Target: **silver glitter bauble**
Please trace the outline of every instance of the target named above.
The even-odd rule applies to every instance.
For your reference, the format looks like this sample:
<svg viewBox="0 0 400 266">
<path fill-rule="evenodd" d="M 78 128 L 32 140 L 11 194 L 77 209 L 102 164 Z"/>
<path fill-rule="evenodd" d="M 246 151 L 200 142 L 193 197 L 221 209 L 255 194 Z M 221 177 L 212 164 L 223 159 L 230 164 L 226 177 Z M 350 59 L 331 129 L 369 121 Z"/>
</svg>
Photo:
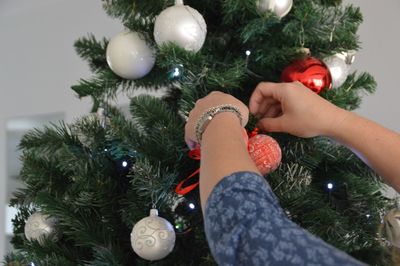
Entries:
<svg viewBox="0 0 400 266">
<path fill-rule="evenodd" d="M 40 212 L 35 212 L 28 218 L 25 224 L 24 231 L 26 238 L 30 241 L 36 240 L 41 244 L 43 244 L 45 239 L 49 239 L 54 242 L 58 241 L 60 235 L 59 232 L 59 221 L 57 218 L 44 214 Z"/>
<path fill-rule="evenodd" d="M 171 42 L 189 51 L 198 52 L 202 47 L 206 38 L 207 28 L 206 23 L 202 15 L 196 10 L 188 6 L 183 4 L 183 1 L 176 1 L 175 5 L 164 10 L 157 16 L 154 27 L 154 36 L 156 43 L 160 46 L 165 43 Z"/>
<path fill-rule="evenodd" d="M 293 0 L 256 0 L 257 8 L 259 12 L 263 13 L 267 11 L 270 11 L 274 13 L 280 18 L 281 18 L 287 15 L 290 11 L 293 5 Z"/>
<path fill-rule="evenodd" d="M 173 250 L 175 243 L 176 236 L 172 225 L 165 219 L 158 216 L 158 211 L 155 209 L 151 209 L 149 217 L 144 218 L 135 224 L 132 231 L 131 236 L 131 244 L 133 249 L 141 258 L 152 261 L 159 260 L 164 258 Z"/>
<path fill-rule="evenodd" d="M 141 78 L 149 73 L 155 64 L 155 52 L 146 42 L 140 34 L 136 32 L 124 31 L 113 37 L 108 44 L 106 54 L 108 64 L 112 71 L 119 76 L 126 79 L 132 79 L 132 80 Z"/>
<path fill-rule="evenodd" d="M 336 54 L 323 59 L 323 61 L 329 70 L 332 78 L 332 86 L 333 88 L 337 88 L 343 85 L 349 75 L 350 67 L 346 62 L 346 61 L 342 54 Z"/>
<path fill-rule="evenodd" d="M 400 210 L 398 209 L 392 209 L 384 218 L 384 223 L 387 239 L 393 246 L 400 248 Z"/>
</svg>

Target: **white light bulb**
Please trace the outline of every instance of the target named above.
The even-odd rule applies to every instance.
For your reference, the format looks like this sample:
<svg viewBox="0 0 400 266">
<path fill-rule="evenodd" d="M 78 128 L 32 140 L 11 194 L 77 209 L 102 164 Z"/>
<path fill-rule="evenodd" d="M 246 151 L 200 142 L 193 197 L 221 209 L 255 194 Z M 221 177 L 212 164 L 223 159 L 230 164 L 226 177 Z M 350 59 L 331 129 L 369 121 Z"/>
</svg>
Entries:
<svg viewBox="0 0 400 266">
<path fill-rule="evenodd" d="M 365 216 L 369 219 L 371 215 L 369 214 L 368 214 Z"/>
<path fill-rule="evenodd" d="M 252 51 L 248 50 L 245 52 L 247 56 L 251 55 L 251 52 Z"/>
<path fill-rule="evenodd" d="M 328 182 L 327 187 L 329 190 L 333 189 L 333 184 L 332 183 L 329 183 Z"/>
<path fill-rule="evenodd" d="M 174 71 L 173 75 L 174 77 L 178 77 L 180 74 L 179 68 L 175 68 Z"/>
<path fill-rule="evenodd" d="M 195 209 L 195 205 L 192 203 L 190 203 L 189 206 L 190 209 Z"/>
<path fill-rule="evenodd" d="M 127 167 L 128 166 L 128 162 L 127 161 L 123 161 L 122 164 L 123 167 Z"/>
</svg>

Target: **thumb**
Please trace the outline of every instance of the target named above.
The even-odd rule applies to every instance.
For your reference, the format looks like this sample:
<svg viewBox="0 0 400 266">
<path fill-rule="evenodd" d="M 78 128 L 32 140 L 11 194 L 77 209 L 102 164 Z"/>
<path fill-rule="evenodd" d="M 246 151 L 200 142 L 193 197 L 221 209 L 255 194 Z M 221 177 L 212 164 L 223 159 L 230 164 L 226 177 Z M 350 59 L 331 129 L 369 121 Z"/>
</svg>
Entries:
<svg viewBox="0 0 400 266">
<path fill-rule="evenodd" d="M 275 118 L 264 118 L 258 121 L 257 126 L 261 129 L 268 132 L 280 132 L 284 131 L 284 117 L 282 116 Z"/>
</svg>

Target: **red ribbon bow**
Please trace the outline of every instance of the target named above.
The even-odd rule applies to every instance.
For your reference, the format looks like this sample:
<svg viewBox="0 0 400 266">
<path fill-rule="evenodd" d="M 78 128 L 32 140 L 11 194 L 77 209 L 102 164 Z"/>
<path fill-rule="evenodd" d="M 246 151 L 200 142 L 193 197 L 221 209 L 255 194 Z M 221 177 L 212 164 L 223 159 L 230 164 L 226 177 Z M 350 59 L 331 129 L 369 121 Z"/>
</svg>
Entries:
<svg viewBox="0 0 400 266">
<path fill-rule="evenodd" d="M 200 168 L 197 169 L 197 170 L 188 177 L 182 181 L 178 184 L 175 190 L 176 193 L 180 195 L 184 195 L 188 193 L 194 189 L 199 185 L 199 181 L 196 182 L 196 183 L 183 187 L 186 181 L 187 181 L 195 176 L 200 173 Z M 191 159 L 198 160 L 200 161 L 201 157 L 201 155 L 200 146 L 198 146 L 193 150 L 189 151 L 189 156 Z"/>
</svg>

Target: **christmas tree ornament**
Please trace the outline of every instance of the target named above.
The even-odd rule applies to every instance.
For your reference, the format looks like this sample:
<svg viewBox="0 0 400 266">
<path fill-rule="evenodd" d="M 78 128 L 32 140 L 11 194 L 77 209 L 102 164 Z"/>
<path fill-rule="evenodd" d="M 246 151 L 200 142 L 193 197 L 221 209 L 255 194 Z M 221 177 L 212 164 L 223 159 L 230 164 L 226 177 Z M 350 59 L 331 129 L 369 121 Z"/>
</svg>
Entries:
<svg viewBox="0 0 400 266">
<path fill-rule="evenodd" d="M 292 8 L 293 4 L 293 0 L 256 0 L 256 2 L 257 8 L 260 13 L 264 13 L 268 11 L 275 13 L 277 17 L 281 18 L 285 16 L 289 13 Z"/>
<path fill-rule="evenodd" d="M 394 246 L 398 248 L 400 248 L 400 209 L 396 208 L 390 211 L 384 218 L 384 224 L 387 240 Z"/>
<path fill-rule="evenodd" d="M 144 218 L 137 222 L 133 228 L 131 235 L 131 244 L 133 249 L 137 255 L 144 259 L 152 261 L 159 260 L 164 258 L 173 250 L 175 243 L 176 236 L 172 225 L 166 219 L 159 217 L 157 209 L 151 209 L 149 217 Z"/>
<path fill-rule="evenodd" d="M 179 46 L 188 51 L 197 52 L 202 48 L 206 37 L 207 29 L 206 23 L 202 15 L 196 10 L 186 5 L 184 5 L 182 0 L 176 0 L 175 5 L 164 10 L 157 16 L 154 27 L 154 37 L 157 44 L 159 46 L 169 42 L 174 43 Z"/>
<path fill-rule="evenodd" d="M 281 75 L 281 80 L 284 82 L 289 82 L 298 81 L 310 89 L 319 94 L 323 89 L 331 89 L 332 85 L 332 80 L 331 75 L 329 70 L 324 63 L 320 60 L 311 56 L 296 60 L 284 69 Z"/>
<path fill-rule="evenodd" d="M 259 134 L 250 138 L 248 142 L 248 149 L 250 156 L 255 163 L 258 169 L 263 176 L 277 169 L 280 164 L 282 156 L 281 150 L 279 145 L 276 140 L 269 136 L 261 134 Z"/>
<path fill-rule="evenodd" d="M 333 88 L 337 88 L 343 85 L 347 78 L 349 74 L 350 66 L 346 62 L 346 57 L 342 54 L 336 54 L 331 56 L 330 56 L 323 59 L 323 61 L 327 67 L 329 69 L 332 80 L 332 86 Z"/>
<path fill-rule="evenodd" d="M 59 237 L 59 221 L 57 218 L 44 214 L 40 212 L 35 212 L 28 218 L 25 224 L 24 231 L 25 237 L 30 241 L 38 241 L 43 246 L 45 239 L 49 239 L 54 242 L 58 241 Z"/>
<path fill-rule="evenodd" d="M 146 42 L 140 34 L 136 32 L 124 31 L 113 37 L 108 44 L 106 54 L 108 64 L 112 71 L 119 76 L 126 79 L 132 79 L 132 80 L 141 78 L 149 73 L 155 64 L 155 52 Z"/>
<path fill-rule="evenodd" d="M 171 210 L 174 214 L 174 223 L 175 231 L 179 234 L 185 234 L 191 231 L 193 223 L 198 222 L 198 218 L 196 218 L 199 213 L 199 208 L 198 210 L 197 205 L 193 200 L 189 200 L 185 197 L 179 196 L 172 206 Z"/>
</svg>

